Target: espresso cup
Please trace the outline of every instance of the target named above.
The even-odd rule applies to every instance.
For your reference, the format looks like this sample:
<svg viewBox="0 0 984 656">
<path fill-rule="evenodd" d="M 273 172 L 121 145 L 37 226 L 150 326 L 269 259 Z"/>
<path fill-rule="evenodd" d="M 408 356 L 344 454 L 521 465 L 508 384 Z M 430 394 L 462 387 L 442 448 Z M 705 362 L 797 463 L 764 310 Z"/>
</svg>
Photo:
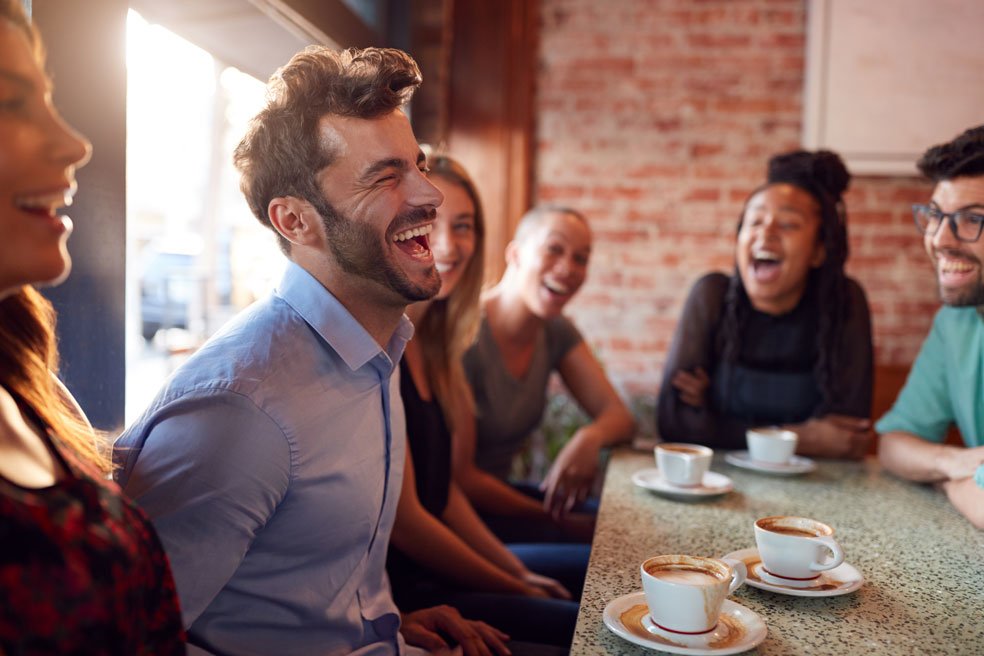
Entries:
<svg viewBox="0 0 984 656">
<path fill-rule="evenodd" d="M 684 487 L 691 487 L 701 485 L 704 475 L 709 469 L 713 454 L 713 450 L 705 446 L 695 444 L 679 443 L 660 443 L 655 448 L 655 457 L 659 471 L 668 482 L 674 485 Z"/>
<path fill-rule="evenodd" d="M 767 574 L 789 581 L 791 585 L 808 582 L 818 578 L 821 572 L 838 566 L 844 561 L 843 549 L 833 538 L 833 529 L 828 525 L 809 518 L 786 516 L 771 516 L 757 520 L 754 525 L 756 542 L 763 567 Z"/>
<path fill-rule="evenodd" d="M 776 464 L 785 464 L 791 459 L 795 451 L 799 435 L 793 431 L 774 427 L 754 428 L 746 431 L 746 439 L 749 455 L 752 460 Z"/>
<path fill-rule="evenodd" d="M 744 563 L 736 560 L 711 558 L 682 555 L 663 555 L 649 558 L 641 566 L 642 586 L 650 613 L 650 619 L 656 627 L 674 633 L 689 635 L 703 634 L 712 631 L 718 623 L 722 605 L 726 597 L 745 582 L 747 573 Z"/>
</svg>

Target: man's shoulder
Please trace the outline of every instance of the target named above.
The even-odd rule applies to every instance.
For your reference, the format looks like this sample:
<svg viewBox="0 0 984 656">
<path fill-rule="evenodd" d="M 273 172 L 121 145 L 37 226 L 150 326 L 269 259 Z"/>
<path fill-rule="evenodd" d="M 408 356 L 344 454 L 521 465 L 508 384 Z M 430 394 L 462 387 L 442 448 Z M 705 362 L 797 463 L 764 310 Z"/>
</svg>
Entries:
<svg viewBox="0 0 984 656">
<path fill-rule="evenodd" d="M 324 372 L 317 364 L 331 358 L 332 350 L 285 301 L 274 295 L 245 309 L 225 325 L 182 365 L 175 372 L 161 390 L 152 406 L 160 408 L 180 400 L 225 394 L 241 396 L 251 400 L 258 407 L 264 407 L 268 388 L 274 388 L 278 397 L 286 379 L 298 386 L 305 385 Z"/>
</svg>

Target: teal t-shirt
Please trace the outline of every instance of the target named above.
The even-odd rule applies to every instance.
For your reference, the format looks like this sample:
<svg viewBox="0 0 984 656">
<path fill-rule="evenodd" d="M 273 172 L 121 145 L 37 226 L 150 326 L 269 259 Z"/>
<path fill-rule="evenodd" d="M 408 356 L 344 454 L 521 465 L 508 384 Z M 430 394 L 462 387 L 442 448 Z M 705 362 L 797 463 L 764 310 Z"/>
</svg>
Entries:
<svg viewBox="0 0 984 656">
<path fill-rule="evenodd" d="M 968 448 L 984 444 L 984 322 L 975 307 L 953 307 L 943 306 L 936 315 L 930 333 L 925 340 L 903 388 L 891 410 L 876 423 L 876 430 L 881 434 L 896 431 L 907 432 L 933 442 L 942 442 L 950 425 L 955 422 Z"/>
</svg>

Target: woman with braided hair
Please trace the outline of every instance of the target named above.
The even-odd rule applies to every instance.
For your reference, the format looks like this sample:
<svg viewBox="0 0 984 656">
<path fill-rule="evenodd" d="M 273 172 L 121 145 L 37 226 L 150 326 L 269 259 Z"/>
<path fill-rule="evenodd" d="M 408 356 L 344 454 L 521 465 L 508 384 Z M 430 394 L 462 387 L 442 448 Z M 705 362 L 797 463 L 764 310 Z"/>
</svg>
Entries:
<svg viewBox="0 0 984 656">
<path fill-rule="evenodd" d="M 842 196 L 851 178 L 840 157 L 831 151 L 798 151 L 771 157 L 766 184 L 755 190 L 746 202 L 737 230 L 736 271 L 730 276 L 715 272 L 702 277 L 692 288 L 670 349 L 657 406 L 657 421 L 662 439 L 696 442 L 723 449 L 743 448 L 747 428 L 779 424 L 798 433 L 798 453 L 821 457 L 860 458 L 867 452 L 873 435 L 869 420 L 872 390 L 872 344 L 868 305 L 861 287 L 843 272 L 848 255 L 847 218 Z"/>
</svg>

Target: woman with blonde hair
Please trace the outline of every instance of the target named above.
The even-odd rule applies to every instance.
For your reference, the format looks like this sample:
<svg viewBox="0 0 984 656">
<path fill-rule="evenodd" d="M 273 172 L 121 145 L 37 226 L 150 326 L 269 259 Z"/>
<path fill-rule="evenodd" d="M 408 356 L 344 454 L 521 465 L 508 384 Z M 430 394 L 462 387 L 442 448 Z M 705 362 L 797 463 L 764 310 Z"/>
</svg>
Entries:
<svg viewBox="0 0 984 656">
<path fill-rule="evenodd" d="M 0 614 L 0 653 L 184 654 L 183 634 L 177 600 L 166 557 L 149 523 L 107 478 L 109 464 L 81 410 L 55 376 L 58 363 L 52 307 L 31 285 L 58 283 L 68 275 L 71 263 L 65 245 L 73 223 L 57 211 L 69 203 L 75 190 L 74 171 L 89 159 L 90 145 L 61 119 L 51 102 L 49 80 L 44 73 L 42 43 L 17 0 L 0 0 L 0 236 L 0 416 L 0 579 L 3 583 L 4 604 Z"/>
<path fill-rule="evenodd" d="M 453 442 L 474 423 L 474 403 L 460 358 L 473 340 L 480 316 L 479 297 L 483 275 L 484 220 L 477 191 L 466 171 L 452 158 L 437 154 L 428 158 L 429 180 L 445 194 L 429 241 L 443 285 L 435 298 L 411 305 L 406 312 L 415 325 L 414 338 L 408 343 L 401 365 L 401 389 L 407 422 L 408 452 L 403 487 L 392 537 L 389 568 L 396 604 L 406 611 L 443 602 L 507 632 L 515 640 L 565 646 L 571 642 L 578 606 L 568 588 L 579 594 L 588 550 L 578 545 L 537 546 L 533 545 L 503 545 L 483 523 L 451 476 Z"/>
</svg>

